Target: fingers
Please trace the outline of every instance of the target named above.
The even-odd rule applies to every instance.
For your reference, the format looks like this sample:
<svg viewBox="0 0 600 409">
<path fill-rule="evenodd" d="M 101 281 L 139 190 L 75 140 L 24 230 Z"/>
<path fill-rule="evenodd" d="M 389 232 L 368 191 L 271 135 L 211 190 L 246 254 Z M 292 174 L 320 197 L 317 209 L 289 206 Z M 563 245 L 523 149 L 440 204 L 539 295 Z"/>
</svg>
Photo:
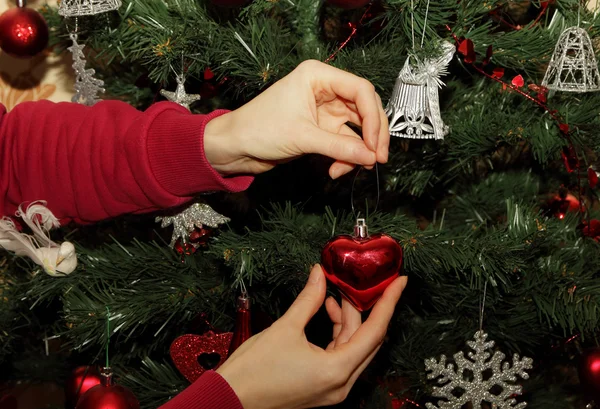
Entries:
<svg viewBox="0 0 600 409">
<path fill-rule="evenodd" d="M 334 159 L 338 161 L 360 165 L 374 165 L 376 161 L 376 156 L 374 151 L 369 150 L 363 141 L 359 138 L 351 137 L 348 135 L 332 133 L 321 129 L 315 126 L 308 131 L 313 133 L 313 137 L 307 139 L 304 149 L 306 153 L 312 153 L 324 155 Z"/>
<path fill-rule="evenodd" d="M 306 325 L 323 304 L 326 292 L 326 284 L 324 274 L 319 264 L 313 267 L 306 285 L 302 292 L 298 296 L 294 302 L 282 318 L 291 321 L 295 327 L 304 329 Z"/>
<path fill-rule="evenodd" d="M 377 150 L 376 151 L 377 161 L 381 163 L 385 163 L 388 161 L 389 151 L 390 136 L 389 129 L 389 124 L 387 116 L 385 113 L 381 99 L 378 94 L 376 94 L 379 105 L 379 112 L 381 124 L 378 140 Z"/>
<path fill-rule="evenodd" d="M 335 346 L 340 345 L 346 343 L 358 329 L 362 323 L 362 317 L 360 312 L 348 301 L 344 298 L 342 298 L 342 323 L 341 330 L 335 340 Z"/>
<path fill-rule="evenodd" d="M 315 93 L 324 91 L 328 91 L 355 104 L 359 114 L 362 119 L 363 136 L 368 148 L 375 152 L 377 150 L 380 131 L 382 125 L 379 110 L 380 104 L 378 101 L 374 87 L 369 81 L 339 69 L 330 66 L 326 64 L 318 63 L 318 67 L 316 62 L 310 62 L 309 66 L 314 64 L 312 68 L 318 68 L 318 72 L 318 76 L 312 75 L 312 86 Z"/>
<path fill-rule="evenodd" d="M 358 368 L 365 359 L 382 343 L 397 303 L 407 283 L 407 277 L 403 276 L 398 278 L 387 287 L 381 298 L 373 308 L 369 317 L 354 334 L 348 342 L 335 350 L 341 354 L 350 362 L 353 367 Z"/>
</svg>

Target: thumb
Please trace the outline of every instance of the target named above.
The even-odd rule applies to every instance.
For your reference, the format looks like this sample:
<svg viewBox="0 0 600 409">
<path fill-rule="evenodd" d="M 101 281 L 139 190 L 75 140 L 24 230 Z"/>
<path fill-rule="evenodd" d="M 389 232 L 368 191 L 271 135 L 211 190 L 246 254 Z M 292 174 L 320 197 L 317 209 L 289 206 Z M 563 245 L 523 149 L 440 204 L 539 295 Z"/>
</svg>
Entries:
<svg viewBox="0 0 600 409">
<path fill-rule="evenodd" d="M 326 293 L 326 281 L 321 266 L 317 264 L 313 267 L 306 285 L 302 292 L 299 294 L 294 302 L 283 317 L 283 318 L 291 321 L 296 326 L 304 328 L 319 309 L 323 305 Z"/>
<path fill-rule="evenodd" d="M 308 132 L 304 149 L 306 153 L 312 153 L 324 155 L 339 161 L 360 165 L 374 165 L 376 161 L 376 156 L 374 152 L 368 149 L 364 141 L 357 134 L 351 135 L 341 134 L 329 132 L 317 127 Z"/>
</svg>

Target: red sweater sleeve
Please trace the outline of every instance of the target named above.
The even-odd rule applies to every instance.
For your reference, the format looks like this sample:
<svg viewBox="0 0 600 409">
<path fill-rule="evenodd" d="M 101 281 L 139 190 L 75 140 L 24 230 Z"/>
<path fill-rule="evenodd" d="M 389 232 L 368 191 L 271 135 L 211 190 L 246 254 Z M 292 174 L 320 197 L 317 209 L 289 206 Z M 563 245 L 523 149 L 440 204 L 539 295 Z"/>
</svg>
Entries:
<svg viewBox="0 0 600 409">
<path fill-rule="evenodd" d="M 190 386 L 171 400 L 158 409 L 243 409 L 242 405 L 234 391 L 224 379 L 220 375 L 213 371 L 207 371 Z"/>
<path fill-rule="evenodd" d="M 205 157 L 203 139 L 204 129 L 209 120 L 227 111 L 216 111 L 207 115 L 193 115 L 183 107 L 171 102 L 157 103 L 143 113 L 120 101 L 102 101 L 91 107 L 75 104 L 40 101 L 20 104 L 7 114 L 0 104 L 0 215 L 12 216 L 20 204 L 38 200 L 47 200 L 49 209 L 62 221 L 74 220 L 81 223 L 93 222 L 127 213 L 146 212 L 180 205 L 190 200 L 196 193 L 219 190 L 236 192 L 246 189 L 252 181 L 251 176 L 221 177 L 210 165 Z"/>
</svg>

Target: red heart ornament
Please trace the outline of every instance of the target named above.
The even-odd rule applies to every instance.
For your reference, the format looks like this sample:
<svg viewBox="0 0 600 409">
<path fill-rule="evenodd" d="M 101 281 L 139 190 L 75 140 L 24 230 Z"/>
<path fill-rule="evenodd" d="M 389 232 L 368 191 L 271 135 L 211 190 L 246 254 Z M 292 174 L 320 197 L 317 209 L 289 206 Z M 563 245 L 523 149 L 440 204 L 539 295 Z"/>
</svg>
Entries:
<svg viewBox="0 0 600 409">
<path fill-rule="evenodd" d="M 205 371 L 218 368 L 226 359 L 233 334 L 231 332 L 216 334 L 212 331 L 209 331 L 202 335 L 195 335 L 189 334 L 181 336 L 175 339 L 170 347 L 170 355 L 175 365 L 185 378 L 192 383 L 200 377 Z M 218 355 L 219 359 L 217 363 L 214 367 L 204 367 L 200 364 L 199 359 L 202 355 L 214 355 Z"/>
<path fill-rule="evenodd" d="M 386 234 L 376 234 L 369 236 L 363 219 L 359 219 L 355 228 L 355 236 L 343 235 L 335 237 L 326 244 L 322 252 L 322 266 L 328 280 L 339 288 L 342 294 L 346 298 L 360 311 L 365 311 L 371 308 L 381 296 L 387 286 L 393 282 L 401 270 L 403 257 L 402 249 L 396 240 Z"/>
</svg>

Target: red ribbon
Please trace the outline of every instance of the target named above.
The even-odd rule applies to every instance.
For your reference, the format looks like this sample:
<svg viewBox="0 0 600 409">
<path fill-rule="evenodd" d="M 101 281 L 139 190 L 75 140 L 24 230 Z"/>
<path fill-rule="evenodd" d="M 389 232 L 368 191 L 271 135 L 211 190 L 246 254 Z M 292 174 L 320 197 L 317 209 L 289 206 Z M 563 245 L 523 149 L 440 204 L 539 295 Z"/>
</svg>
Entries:
<svg viewBox="0 0 600 409">
<path fill-rule="evenodd" d="M 347 25 L 351 28 L 351 32 L 347 38 L 340 45 L 324 62 L 328 63 L 333 60 L 338 53 L 347 45 L 356 34 L 359 28 L 364 24 L 364 20 L 368 17 L 370 11 L 373 4 L 374 3 L 370 3 L 363 14 L 358 23 L 350 22 Z"/>
</svg>

